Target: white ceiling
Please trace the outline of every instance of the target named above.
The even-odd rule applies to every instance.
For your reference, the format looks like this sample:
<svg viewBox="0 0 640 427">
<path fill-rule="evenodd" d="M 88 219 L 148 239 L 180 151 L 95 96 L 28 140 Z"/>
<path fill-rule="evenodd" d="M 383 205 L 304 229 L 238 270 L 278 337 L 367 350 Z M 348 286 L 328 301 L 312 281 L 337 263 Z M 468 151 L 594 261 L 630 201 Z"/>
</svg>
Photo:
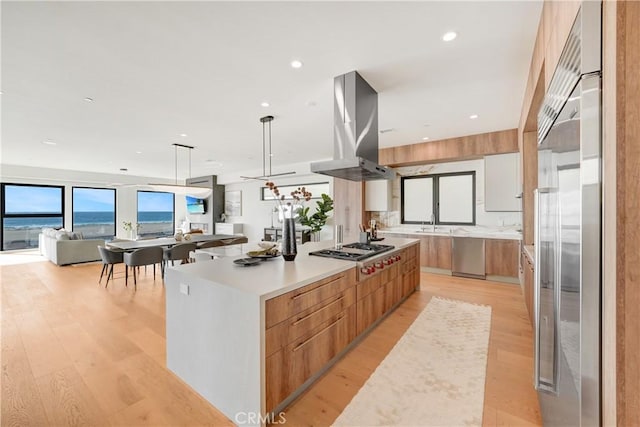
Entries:
<svg viewBox="0 0 640 427">
<path fill-rule="evenodd" d="M 172 178 L 175 172 L 173 142 L 197 146 L 192 159 L 192 176 L 226 173 L 262 168 L 262 130 L 259 117 L 274 114 L 273 130 L 274 172 L 286 164 L 332 157 L 332 77 L 357 69 L 379 93 L 379 129 L 395 129 L 380 136 L 380 147 L 422 142 L 422 138 L 438 139 L 517 127 L 541 6 L 541 1 L 399 2 L 1 2 L 2 141 L 2 163 L 112 173 L 128 167 L 128 174 Z M 186 150 L 179 150 L 179 179 L 188 176 Z M 458 32 L 458 39 L 445 44 L 440 37 L 450 29 Z M 296 70 L 289 66 L 291 59 L 301 59 L 305 66 Z M 55 146 L 42 144 L 45 139 L 56 142 Z M 266 109 L 259 104 L 265 100 L 272 105 Z M 213 165 L 205 160 L 221 162 L 222 166 Z M 470 121 L 471 113 L 480 117 Z"/>
</svg>

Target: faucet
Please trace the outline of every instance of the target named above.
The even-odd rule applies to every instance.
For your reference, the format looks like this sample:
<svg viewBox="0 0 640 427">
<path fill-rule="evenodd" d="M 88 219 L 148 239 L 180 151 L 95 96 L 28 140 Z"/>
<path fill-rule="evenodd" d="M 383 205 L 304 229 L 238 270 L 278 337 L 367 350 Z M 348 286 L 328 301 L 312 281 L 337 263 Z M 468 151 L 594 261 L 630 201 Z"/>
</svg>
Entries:
<svg viewBox="0 0 640 427">
<path fill-rule="evenodd" d="M 435 221 L 435 215 L 436 214 L 432 213 L 430 219 L 431 219 L 431 223 L 433 227 L 433 231 L 434 233 L 436 228 Z"/>
</svg>

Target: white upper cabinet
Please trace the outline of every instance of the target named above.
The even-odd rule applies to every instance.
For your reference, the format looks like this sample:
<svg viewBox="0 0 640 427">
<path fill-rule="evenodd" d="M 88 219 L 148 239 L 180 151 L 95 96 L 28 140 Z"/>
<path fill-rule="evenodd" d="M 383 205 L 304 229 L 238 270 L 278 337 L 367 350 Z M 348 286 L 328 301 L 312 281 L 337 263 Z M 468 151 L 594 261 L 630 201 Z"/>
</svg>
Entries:
<svg viewBox="0 0 640 427">
<path fill-rule="evenodd" d="M 485 211 L 490 212 L 513 212 L 522 210 L 520 194 L 521 195 L 519 172 L 519 153 L 511 153 L 497 155 L 485 156 Z"/>
<path fill-rule="evenodd" d="M 392 187 L 392 180 L 374 180 L 374 181 L 365 181 L 365 211 L 391 211 Z"/>
</svg>

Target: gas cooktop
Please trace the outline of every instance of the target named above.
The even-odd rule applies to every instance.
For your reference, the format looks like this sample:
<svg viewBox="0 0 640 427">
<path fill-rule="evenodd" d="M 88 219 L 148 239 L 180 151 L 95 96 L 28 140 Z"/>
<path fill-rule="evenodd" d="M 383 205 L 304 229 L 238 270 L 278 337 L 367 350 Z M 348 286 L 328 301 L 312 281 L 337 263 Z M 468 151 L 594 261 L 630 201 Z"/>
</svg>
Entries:
<svg viewBox="0 0 640 427">
<path fill-rule="evenodd" d="M 308 253 L 311 255 L 356 261 L 360 261 L 384 252 L 394 249 L 394 246 L 388 245 L 357 243 L 344 244 L 341 250 L 333 248 L 316 251 Z"/>
</svg>

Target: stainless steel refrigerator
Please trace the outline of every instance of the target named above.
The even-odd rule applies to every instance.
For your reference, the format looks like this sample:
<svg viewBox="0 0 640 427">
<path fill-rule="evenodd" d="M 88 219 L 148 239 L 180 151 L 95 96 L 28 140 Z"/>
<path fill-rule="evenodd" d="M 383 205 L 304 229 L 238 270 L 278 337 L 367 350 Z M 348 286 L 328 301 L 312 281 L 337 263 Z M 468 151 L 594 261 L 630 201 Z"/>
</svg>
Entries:
<svg viewBox="0 0 640 427">
<path fill-rule="evenodd" d="M 601 2 L 584 1 L 538 115 L 538 186 L 535 199 L 535 279 L 534 300 L 535 326 L 534 383 L 538 391 L 544 424 L 551 426 L 593 426 L 601 424 L 601 234 Z"/>
</svg>

